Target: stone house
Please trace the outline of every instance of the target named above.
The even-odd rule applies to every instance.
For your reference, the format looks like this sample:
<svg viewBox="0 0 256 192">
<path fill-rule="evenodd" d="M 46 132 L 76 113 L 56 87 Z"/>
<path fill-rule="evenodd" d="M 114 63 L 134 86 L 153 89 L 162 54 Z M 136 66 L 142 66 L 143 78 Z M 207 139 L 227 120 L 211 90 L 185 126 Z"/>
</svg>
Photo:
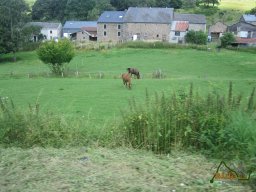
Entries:
<svg viewBox="0 0 256 192">
<path fill-rule="evenodd" d="M 176 43 L 179 41 L 174 39 L 175 35 L 181 34 L 181 36 L 177 38 L 184 42 L 184 36 L 187 30 L 193 30 L 197 31 L 201 30 L 205 32 L 206 30 L 206 20 L 204 15 L 190 14 L 175 14 L 173 8 L 159 8 L 131 7 L 124 11 L 106 11 L 99 17 L 97 29 L 98 33 L 98 41 L 110 41 L 117 42 L 137 40 L 150 41 L 167 41 Z M 176 29 L 182 30 L 175 33 L 174 23 L 177 24 L 182 23 L 187 23 L 188 26 L 185 31 L 179 27 Z"/>
<path fill-rule="evenodd" d="M 45 22 L 30 22 L 25 25 L 27 26 L 37 26 L 41 27 L 41 32 L 40 32 L 43 36 L 45 40 L 56 40 L 61 38 L 62 36 L 62 25 L 61 23 Z M 34 42 L 36 42 L 40 39 L 38 39 L 38 35 L 33 35 L 32 39 L 33 39 Z"/>
<path fill-rule="evenodd" d="M 173 8 L 144 8 L 130 7 L 127 11 L 124 17 L 124 27 L 123 40 L 126 41 L 132 40 L 136 40 L 155 41 L 155 40 L 166 41 L 169 39 L 170 28 L 173 18 Z"/>
<path fill-rule="evenodd" d="M 173 21 L 171 28 L 170 37 L 170 38 L 169 42 L 174 43 L 184 43 L 185 40 L 184 39 L 187 32 L 189 28 L 189 24 L 188 21 Z"/>
<path fill-rule="evenodd" d="M 206 32 L 206 19 L 204 15 L 198 14 L 186 14 L 174 13 L 174 18 L 172 24 L 171 30 L 169 38 L 169 42 L 174 43 L 184 43 L 185 41 L 185 39 L 184 39 L 187 32 L 192 30 L 195 31 L 201 31 Z"/>
<path fill-rule="evenodd" d="M 225 25 L 225 24 L 221 22 L 219 22 L 215 23 L 216 24 L 210 26 L 209 29 L 209 36 L 211 36 L 211 38 L 214 42 L 214 40 L 218 40 L 223 34 L 224 33 L 227 31 L 227 25 Z"/>
<path fill-rule="evenodd" d="M 125 13 L 125 11 L 104 11 L 100 16 L 97 22 L 97 40 L 101 42 L 110 42 L 110 41 L 114 42 L 118 42 L 123 40 L 123 21 Z"/>
</svg>

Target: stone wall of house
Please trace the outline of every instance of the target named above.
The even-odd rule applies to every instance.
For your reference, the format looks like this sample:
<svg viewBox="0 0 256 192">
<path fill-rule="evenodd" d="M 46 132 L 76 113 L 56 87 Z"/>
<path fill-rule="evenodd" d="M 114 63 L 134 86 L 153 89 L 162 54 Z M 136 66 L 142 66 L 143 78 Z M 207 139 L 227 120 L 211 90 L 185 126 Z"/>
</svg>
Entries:
<svg viewBox="0 0 256 192">
<path fill-rule="evenodd" d="M 89 35 L 85 32 L 77 32 L 76 40 L 79 41 L 89 41 Z"/>
<path fill-rule="evenodd" d="M 119 23 L 98 23 L 97 28 L 97 37 L 98 41 L 103 42 L 110 42 L 108 41 L 117 42 L 122 41 L 123 31 L 123 24 Z"/>
<path fill-rule="evenodd" d="M 206 24 L 189 24 L 189 30 L 200 31 L 200 30 L 204 32 L 206 32 Z"/>
<path fill-rule="evenodd" d="M 185 41 L 185 36 L 187 32 L 180 32 L 175 34 L 175 31 L 171 31 L 170 34 L 169 42 L 172 43 L 184 43 Z"/>
<path fill-rule="evenodd" d="M 142 23 L 125 23 L 124 26 L 124 30 L 123 39 L 124 41 L 137 40 L 143 40 L 148 41 L 152 40 L 163 41 L 168 41 L 169 39 L 170 25 L 168 24 L 154 24 L 146 23 L 148 24 Z"/>
</svg>

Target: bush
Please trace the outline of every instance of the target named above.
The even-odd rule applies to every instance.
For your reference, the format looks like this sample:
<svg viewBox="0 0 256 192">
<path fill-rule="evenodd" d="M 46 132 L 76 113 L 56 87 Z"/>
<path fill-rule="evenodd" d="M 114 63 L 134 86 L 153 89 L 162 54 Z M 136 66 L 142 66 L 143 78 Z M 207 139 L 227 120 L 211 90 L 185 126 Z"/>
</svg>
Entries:
<svg viewBox="0 0 256 192">
<path fill-rule="evenodd" d="M 221 42 L 221 47 L 225 48 L 229 45 L 235 41 L 235 38 L 233 34 L 228 32 L 229 33 L 226 33 L 220 38 Z"/>
<path fill-rule="evenodd" d="M 37 52 L 38 55 L 40 59 L 41 60 L 45 63 L 49 65 L 53 73 L 57 75 L 62 75 L 64 71 L 64 63 L 69 63 L 72 59 L 74 56 L 74 48 L 70 41 L 66 39 L 62 40 L 57 41 L 59 42 L 52 41 L 48 41 L 42 44 L 39 48 Z"/>
<path fill-rule="evenodd" d="M 190 31 L 186 34 L 185 39 L 186 43 L 189 43 L 201 45 L 206 45 L 207 43 L 207 36 L 204 32 L 200 31 L 194 31 L 192 30 Z"/>
</svg>

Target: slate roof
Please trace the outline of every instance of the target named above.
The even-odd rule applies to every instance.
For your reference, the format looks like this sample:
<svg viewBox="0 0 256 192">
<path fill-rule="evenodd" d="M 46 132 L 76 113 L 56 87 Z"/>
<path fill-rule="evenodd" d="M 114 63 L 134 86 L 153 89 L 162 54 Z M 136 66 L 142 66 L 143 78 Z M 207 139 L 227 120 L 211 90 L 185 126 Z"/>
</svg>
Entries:
<svg viewBox="0 0 256 192">
<path fill-rule="evenodd" d="M 97 22 L 95 21 L 66 21 L 63 27 L 63 33 L 72 33 L 76 32 L 81 31 L 81 28 L 84 27 L 97 27 Z"/>
<path fill-rule="evenodd" d="M 228 26 L 228 31 L 235 32 L 238 30 L 239 27 L 239 31 L 256 31 L 256 26 L 248 23 L 243 22 L 239 22 L 237 23 L 236 23 L 230 26 Z"/>
<path fill-rule="evenodd" d="M 27 26 L 39 26 L 43 28 L 47 28 L 56 29 L 62 24 L 60 23 L 46 22 L 30 22 L 25 25 Z"/>
<path fill-rule="evenodd" d="M 99 18 L 97 22 L 100 23 L 121 23 L 123 22 L 124 14 L 125 16 L 125 11 L 106 11 L 102 13 Z"/>
<path fill-rule="evenodd" d="M 187 31 L 187 30 L 189 27 L 189 23 L 186 21 L 178 21 L 177 23 L 176 21 L 175 30 L 175 31 L 179 31 L 182 32 Z"/>
<path fill-rule="evenodd" d="M 129 7 L 124 17 L 124 23 L 158 23 L 169 24 L 172 22 L 173 18 L 173 8 L 149 8 L 139 7 L 141 8 L 135 7 Z"/>
<path fill-rule="evenodd" d="M 227 25 L 226 25 L 221 22 L 218 22 L 213 25 L 209 27 L 209 33 L 221 33 L 226 32 L 227 28 Z"/>
<path fill-rule="evenodd" d="M 242 16 L 245 22 L 256 22 L 256 15 L 243 14 L 245 15 Z"/>
<path fill-rule="evenodd" d="M 174 20 L 177 21 L 189 21 L 190 24 L 206 24 L 206 19 L 205 15 L 199 14 L 186 14 L 174 13 Z"/>
</svg>

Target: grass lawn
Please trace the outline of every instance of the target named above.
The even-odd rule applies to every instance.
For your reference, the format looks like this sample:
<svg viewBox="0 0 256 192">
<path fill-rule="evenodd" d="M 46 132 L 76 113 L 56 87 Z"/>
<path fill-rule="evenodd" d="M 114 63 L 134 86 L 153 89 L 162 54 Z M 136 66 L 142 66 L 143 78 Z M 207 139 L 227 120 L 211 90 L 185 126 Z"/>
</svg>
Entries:
<svg viewBox="0 0 256 192">
<path fill-rule="evenodd" d="M 235 94 L 242 92 L 244 97 L 249 96 L 251 90 L 256 84 L 256 66 L 254 54 L 222 50 L 221 52 L 209 51 L 186 50 L 182 49 L 177 50 L 173 49 L 166 50 L 140 49 L 113 49 L 111 50 L 82 52 L 78 52 L 76 56 L 72 61 L 69 66 L 71 72 L 79 71 L 79 77 L 74 76 L 65 78 L 42 77 L 28 78 L 27 74 L 32 72 L 38 74 L 49 71 L 47 66 L 41 63 L 36 57 L 34 52 L 19 53 L 19 58 L 18 62 L 14 63 L 7 61 L 1 63 L 0 68 L 0 95 L 5 97 L 12 98 L 15 104 L 20 107 L 26 107 L 30 104 L 34 104 L 38 101 L 42 110 L 72 116 L 84 117 L 89 118 L 100 124 L 105 122 L 112 118 L 119 117 L 120 113 L 120 109 L 128 107 L 128 100 L 133 97 L 139 102 L 144 102 L 146 88 L 151 96 L 156 92 L 166 92 L 166 94 L 179 90 L 188 90 L 190 82 L 194 84 L 195 91 L 206 95 L 210 91 L 222 93 L 227 93 L 229 81 L 233 81 Z M 128 90 L 124 87 L 120 78 L 120 74 L 126 71 L 126 68 L 131 66 L 140 69 L 143 78 L 139 80 L 133 78 L 133 82 L 132 90 Z M 163 79 L 153 79 L 152 74 L 156 69 L 161 69 L 166 78 Z M 93 76 L 99 72 L 104 73 L 104 78 L 100 79 Z M 91 73 L 91 79 L 87 76 Z M 12 77 L 10 73 L 14 74 Z"/>
<path fill-rule="evenodd" d="M 158 191 L 162 192 L 171 191 L 224 191 L 249 192 L 253 191 L 247 184 L 243 185 L 238 181 L 227 182 L 217 181 L 217 180 L 210 184 L 210 180 L 213 176 L 220 161 L 207 159 L 201 155 L 191 154 L 180 152 L 173 152 L 167 156 L 157 156 L 149 152 L 138 150 L 123 148 L 113 149 L 99 148 L 82 148 L 60 149 L 47 148 L 19 149 L 16 148 L 0 149 L 1 158 L 0 165 L 0 179 L 1 191 L 36 191 L 40 192 L 47 191 L 51 192 L 66 191 L 93 191 L 97 192 L 106 191 L 151 191 L 153 192 Z"/>
</svg>

